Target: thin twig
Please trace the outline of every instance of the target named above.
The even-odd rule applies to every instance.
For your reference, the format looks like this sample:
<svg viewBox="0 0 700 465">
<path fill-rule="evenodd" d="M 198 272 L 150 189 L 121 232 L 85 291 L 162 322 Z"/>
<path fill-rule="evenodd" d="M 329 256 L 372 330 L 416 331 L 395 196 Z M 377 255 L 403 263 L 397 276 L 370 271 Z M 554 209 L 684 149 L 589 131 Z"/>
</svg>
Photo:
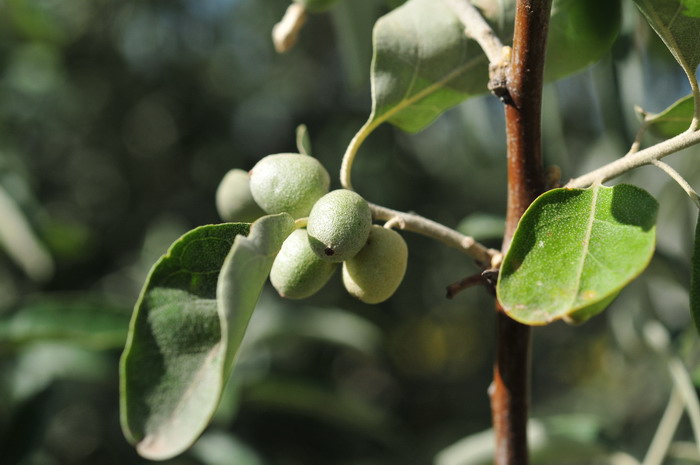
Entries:
<svg viewBox="0 0 700 465">
<path fill-rule="evenodd" d="M 604 182 L 621 175 L 634 168 L 652 163 L 653 160 L 658 160 L 664 157 L 684 149 L 700 143 L 700 130 L 694 131 L 690 129 L 674 137 L 647 148 L 618 159 L 604 166 L 590 172 L 577 178 L 570 180 L 565 187 L 574 188 L 582 188 L 587 187 L 597 181 Z"/>
<path fill-rule="evenodd" d="M 659 160 L 652 160 L 651 163 L 661 169 L 669 175 L 672 179 L 676 181 L 679 185 L 687 194 L 695 204 L 698 209 L 700 209 L 700 197 L 697 193 L 692 187 L 676 170 L 666 163 Z"/>
<path fill-rule="evenodd" d="M 668 403 L 649 447 L 643 461 L 642 465 L 661 465 L 668 451 L 676 431 L 684 410 L 684 403 L 677 388 L 673 388 Z"/>
<path fill-rule="evenodd" d="M 302 4 L 293 2 L 287 9 L 282 19 L 272 28 L 272 36 L 275 49 L 278 53 L 284 53 L 290 50 L 296 44 L 299 32 L 303 26 L 306 20 L 306 9 Z"/>
<path fill-rule="evenodd" d="M 464 235 L 455 230 L 416 214 L 403 212 L 391 209 L 370 203 L 373 219 L 380 221 L 387 221 L 397 218 L 397 224 L 395 225 L 404 230 L 411 231 L 437 240 L 451 247 L 453 247 L 470 256 L 483 268 L 490 268 L 492 260 L 500 256 L 500 252 L 496 250 L 487 248 L 478 242 L 472 237 Z"/>
<path fill-rule="evenodd" d="M 444 0 L 464 25 L 466 34 L 475 40 L 479 45 L 487 56 L 490 63 L 495 64 L 501 61 L 503 54 L 504 45 L 491 27 L 470 0 Z"/>
</svg>

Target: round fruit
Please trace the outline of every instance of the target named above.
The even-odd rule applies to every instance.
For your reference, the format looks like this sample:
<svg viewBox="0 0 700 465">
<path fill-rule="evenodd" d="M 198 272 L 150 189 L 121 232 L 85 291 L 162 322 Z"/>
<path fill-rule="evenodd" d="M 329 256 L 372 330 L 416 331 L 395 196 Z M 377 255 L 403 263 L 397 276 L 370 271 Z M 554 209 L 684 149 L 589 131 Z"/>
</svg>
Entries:
<svg viewBox="0 0 700 465">
<path fill-rule="evenodd" d="M 396 231 L 379 226 L 373 224 L 366 244 L 360 252 L 353 258 L 343 263 L 343 282 L 349 293 L 365 303 L 374 304 L 383 302 L 393 295 L 403 279 L 407 267 L 408 249 L 404 240 Z"/>
<path fill-rule="evenodd" d="M 372 224 L 371 212 L 368 203 L 358 194 L 353 191 L 342 189 L 331 192 L 322 197 L 313 207 L 309 215 L 307 227 L 311 247 L 318 256 L 329 261 L 338 262 L 349 259 L 356 255 L 365 244 Z"/>
<path fill-rule="evenodd" d="M 250 187 L 253 198 L 264 211 L 270 214 L 286 212 L 295 218 L 299 218 L 307 216 L 316 201 L 329 191 L 330 176 L 323 166 L 313 157 L 300 154 L 276 154 L 264 157 L 253 168 L 250 173 Z"/>
<path fill-rule="evenodd" d="M 325 10 L 329 8 L 339 0 L 293 0 L 297 3 L 304 5 L 305 8 L 312 12 L 320 12 Z"/>
<path fill-rule="evenodd" d="M 337 268 L 337 264 L 322 260 L 310 249 L 306 230 L 300 229 L 295 231 L 286 239 L 273 263 L 270 275 L 271 282 L 281 296 L 292 299 L 301 299 L 311 296 L 323 287 Z"/>
<path fill-rule="evenodd" d="M 250 191 L 250 182 L 248 173 L 240 169 L 231 169 L 223 178 L 218 187 L 216 194 L 216 204 L 217 210 L 221 218 L 225 221 L 230 221 L 251 222 L 264 215 L 265 213 L 254 200 Z"/>
</svg>

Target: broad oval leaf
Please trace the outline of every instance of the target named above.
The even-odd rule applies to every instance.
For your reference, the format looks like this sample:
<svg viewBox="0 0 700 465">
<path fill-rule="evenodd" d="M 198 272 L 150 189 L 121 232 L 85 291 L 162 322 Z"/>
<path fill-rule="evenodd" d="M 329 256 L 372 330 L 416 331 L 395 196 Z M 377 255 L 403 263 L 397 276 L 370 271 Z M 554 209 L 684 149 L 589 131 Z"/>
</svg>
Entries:
<svg viewBox="0 0 700 465">
<path fill-rule="evenodd" d="M 121 418 L 123 431 L 130 441 L 136 443 L 138 452 L 148 459 L 164 459 L 179 453 L 191 445 L 206 426 L 217 405 L 223 382 L 223 357 L 220 318 L 217 310 L 216 291 L 219 271 L 237 236 L 247 234 L 250 226 L 241 222 L 198 227 L 179 238 L 152 268 L 134 310 L 126 346 L 121 361 Z"/>
<path fill-rule="evenodd" d="M 692 316 L 697 330 L 700 334 L 700 216 L 699 214 L 696 226 L 695 234 L 694 247 L 692 257 L 690 295 L 690 307 Z"/>
<path fill-rule="evenodd" d="M 673 137 L 685 131 L 690 127 L 694 113 L 694 103 L 692 94 L 680 99 L 663 111 L 657 114 L 645 116 L 645 121 L 648 125 L 649 131 L 656 136 L 665 139 Z"/>
<path fill-rule="evenodd" d="M 644 15 L 651 26 L 663 41 L 685 72 L 693 88 L 697 88 L 696 70 L 700 64 L 700 0 L 634 0 L 638 7 Z"/>
<path fill-rule="evenodd" d="M 403 5 L 379 19 L 375 26 L 373 35 L 374 51 L 371 73 L 372 97 L 372 112 L 366 125 L 377 126 L 386 120 L 408 132 L 416 132 L 423 129 L 447 109 L 461 102 L 469 96 L 485 92 L 488 79 L 488 61 L 478 44 L 466 36 L 463 25 L 443 1 L 427 0 L 410 0 Z"/>
<path fill-rule="evenodd" d="M 658 203 L 649 193 L 635 186 L 621 184 L 614 187 L 594 186 L 588 189 L 554 189 L 542 195 L 530 206 L 521 219 L 501 268 L 497 289 L 498 299 L 508 315 L 524 324 L 541 325 L 563 318 L 573 322 L 582 322 L 604 310 L 622 288 L 638 275 L 647 265 L 653 254 L 655 243 L 655 225 Z"/>
</svg>

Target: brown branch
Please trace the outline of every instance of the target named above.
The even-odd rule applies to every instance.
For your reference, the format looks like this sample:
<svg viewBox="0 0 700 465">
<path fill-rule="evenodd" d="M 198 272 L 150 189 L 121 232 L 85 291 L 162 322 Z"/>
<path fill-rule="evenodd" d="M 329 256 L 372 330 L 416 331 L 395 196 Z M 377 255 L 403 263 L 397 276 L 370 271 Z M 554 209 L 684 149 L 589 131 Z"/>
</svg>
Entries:
<svg viewBox="0 0 700 465">
<path fill-rule="evenodd" d="M 507 77 L 507 87 L 512 103 L 505 106 L 507 141 L 508 201 L 503 251 L 507 250 L 520 217 L 533 200 L 545 190 L 546 184 L 541 154 L 540 123 L 543 72 L 547 32 L 552 0 L 517 0 L 511 65 Z M 529 397 L 530 328 L 510 319 L 498 305 L 497 322 L 497 350 L 493 382 L 489 390 L 496 441 L 496 452 L 494 460 L 495 465 L 528 465 L 527 436 L 527 424 Z"/>
</svg>

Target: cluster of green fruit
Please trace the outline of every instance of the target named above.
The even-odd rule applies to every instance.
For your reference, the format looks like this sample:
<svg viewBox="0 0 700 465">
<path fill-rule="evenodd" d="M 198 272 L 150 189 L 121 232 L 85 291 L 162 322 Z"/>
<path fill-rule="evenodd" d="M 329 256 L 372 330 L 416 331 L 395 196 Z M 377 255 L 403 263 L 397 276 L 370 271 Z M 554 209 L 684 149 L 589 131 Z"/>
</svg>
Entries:
<svg viewBox="0 0 700 465">
<path fill-rule="evenodd" d="M 393 295 L 403 279 L 406 269 L 408 252 L 406 244 L 400 234 L 391 229 L 373 224 L 369 205 L 361 196 L 351 190 L 341 189 L 329 192 L 330 178 L 324 167 L 313 157 L 300 154 L 275 154 L 261 159 L 249 173 L 242 170 L 231 170 L 223 179 L 217 192 L 217 209 L 225 221 L 254 221 L 258 216 L 286 212 L 296 219 L 307 218 L 306 229 L 298 229 L 287 238 L 273 264 L 269 280 L 282 297 L 299 299 L 311 296 L 324 286 L 342 261 L 343 283 L 350 294 L 366 303 L 379 303 Z"/>
</svg>

